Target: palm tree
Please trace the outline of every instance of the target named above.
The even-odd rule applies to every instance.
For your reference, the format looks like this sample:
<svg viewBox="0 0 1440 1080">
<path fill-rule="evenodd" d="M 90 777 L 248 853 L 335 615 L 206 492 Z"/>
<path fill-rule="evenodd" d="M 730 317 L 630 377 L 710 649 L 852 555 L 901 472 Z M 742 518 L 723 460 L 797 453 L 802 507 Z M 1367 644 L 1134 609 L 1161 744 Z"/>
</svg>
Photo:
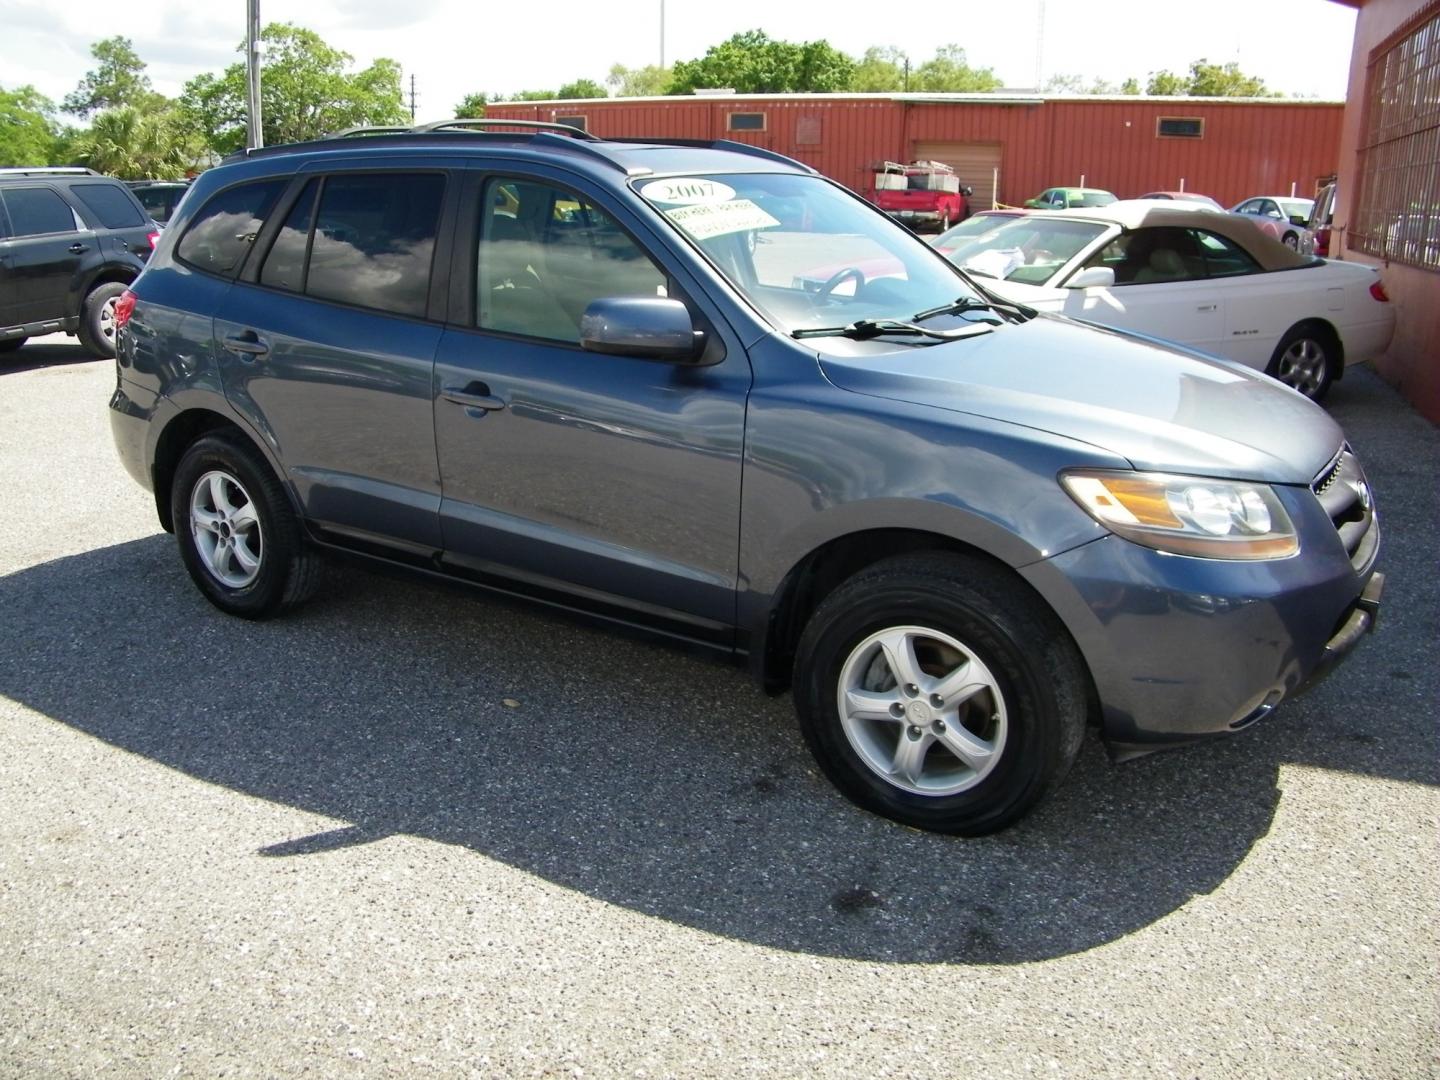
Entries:
<svg viewBox="0 0 1440 1080">
<path fill-rule="evenodd" d="M 96 116 L 90 128 L 78 136 L 73 145 L 74 157 L 82 164 L 106 174 L 129 179 L 177 177 L 193 169 L 203 154 L 203 150 L 193 136 L 183 128 L 172 111 L 144 111 L 127 106 L 106 111 Z"/>
</svg>

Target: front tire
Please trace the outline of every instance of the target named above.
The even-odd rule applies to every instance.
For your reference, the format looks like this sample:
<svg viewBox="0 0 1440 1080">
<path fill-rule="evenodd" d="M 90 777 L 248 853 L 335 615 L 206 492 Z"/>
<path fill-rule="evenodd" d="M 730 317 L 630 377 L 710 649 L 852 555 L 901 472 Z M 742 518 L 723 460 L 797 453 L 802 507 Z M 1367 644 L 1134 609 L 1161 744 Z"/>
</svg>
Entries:
<svg viewBox="0 0 1440 1080">
<path fill-rule="evenodd" d="M 2 340 L 0 340 L 0 354 L 13 352 L 21 348 L 28 339 L 27 337 L 19 337 Z"/>
<path fill-rule="evenodd" d="M 175 471 L 171 494 L 172 523 L 185 567 L 202 594 L 220 610 L 245 618 L 265 618 L 301 602 L 313 592 L 318 577 L 318 556 L 307 548 L 297 517 L 279 481 L 259 453 L 237 433 L 217 432 L 201 437 L 186 450 Z"/>
<path fill-rule="evenodd" d="M 1313 325 L 1302 324 L 1289 330 L 1279 343 L 1266 370 L 1267 374 L 1318 403 L 1325 397 L 1332 383 L 1339 360 L 1337 344 L 1332 336 Z"/>
<path fill-rule="evenodd" d="M 1291 232 L 1287 232 L 1282 239 L 1283 244 L 1293 250 L 1298 250 L 1299 243 L 1298 234 Z"/>
<path fill-rule="evenodd" d="M 843 583 L 819 606 L 807 625 L 797 649 L 795 695 L 801 730 L 822 771 L 852 802 L 906 825 L 943 833 L 978 836 L 1004 828 L 1023 816 L 1064 778 L 1078 753 L 1084 727 L 1086 678 L 1074 646 L 1048 608 L 1002 569 L 963 555 L 933 554 L 886 559 Z"/>
<path fill-rule="evenodd" d="M 115 309 L 118 299 L 127 287 L 123 283 L 110 282 L 95 287 L 86 297 L 82 307 L 81 318 L 77 333 L 83 347 L 96 358 L 111 359 L 116 356 L 116 340 L 117 326 L 115 318 Z"/>
</svg>

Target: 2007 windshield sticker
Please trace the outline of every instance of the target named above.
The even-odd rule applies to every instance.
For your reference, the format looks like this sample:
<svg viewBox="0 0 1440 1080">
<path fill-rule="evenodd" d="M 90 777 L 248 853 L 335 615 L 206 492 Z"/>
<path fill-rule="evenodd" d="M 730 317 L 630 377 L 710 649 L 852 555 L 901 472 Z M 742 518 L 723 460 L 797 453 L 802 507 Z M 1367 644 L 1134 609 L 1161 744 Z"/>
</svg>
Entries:
<svg viewBox="0 0 1440 1080">
<path fill-rule="evenodd" d="M 748 199 L 736 199 L 725 202 L 684 206 L 663 211 L 664 215 L 696 240 L 703 240 L 722 235 L 777 227 L 781 222 Z"/>
<path fill-rule="evenodd" d="M 734 188 L 717 181 L 698 178 L 683 177 L 653 181 L 640 188 L 640 194 L 649 201 L 675 206 L 686 206 L 726 202 L 735 198 Z"/>
</svg>

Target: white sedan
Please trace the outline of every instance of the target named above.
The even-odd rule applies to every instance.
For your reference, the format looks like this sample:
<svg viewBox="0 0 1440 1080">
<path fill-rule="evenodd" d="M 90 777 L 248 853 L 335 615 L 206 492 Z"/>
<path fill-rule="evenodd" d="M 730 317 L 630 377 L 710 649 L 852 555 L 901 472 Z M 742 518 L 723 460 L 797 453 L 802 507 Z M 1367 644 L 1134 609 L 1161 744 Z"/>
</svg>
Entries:
<svg viewBox="0 0 1440 1080">
<path fill-rule="evenodd" d="M 1017 218 L 946 254 L 949 259 L 1002 297 L 1046 311 L 1169 340 L 1262 370 L 1313 399 L 1321 399 L 1346 365 L 1371 359 L 1388 347 L 1396 319 L 1376 269 L 1300 254 L 1261 233 L 1248 219 L 1236 215 L 1154 202 L 1131 201 L 1093 210 L 1056 212 Z"/>
</svg>

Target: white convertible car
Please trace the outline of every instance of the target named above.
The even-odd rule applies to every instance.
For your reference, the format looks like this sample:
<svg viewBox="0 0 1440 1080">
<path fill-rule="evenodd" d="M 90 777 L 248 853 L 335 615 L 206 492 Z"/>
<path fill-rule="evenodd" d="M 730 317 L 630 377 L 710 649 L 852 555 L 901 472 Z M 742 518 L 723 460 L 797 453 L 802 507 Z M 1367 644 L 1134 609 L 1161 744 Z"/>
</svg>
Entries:
<svg viewBox="0 0 1440 1080">
<path fill-rule="evenodd" d="M 1384 351 L 1393 335 L 1395 315 L 1376 270 L 1369 267 L 1299 254 L 1265 235 L 1244 217 L 1181 205 L 1136 200 L 1099 209 L 1053 212 L 998 220 L 995 228 L 946 253 L 952 261 L 1001 296 L 1043 310 L 1170 340 L 1262 370 L 1311 398 L 1320 400 L 1347 364 L 1367 360 Z"/>
</svg>

